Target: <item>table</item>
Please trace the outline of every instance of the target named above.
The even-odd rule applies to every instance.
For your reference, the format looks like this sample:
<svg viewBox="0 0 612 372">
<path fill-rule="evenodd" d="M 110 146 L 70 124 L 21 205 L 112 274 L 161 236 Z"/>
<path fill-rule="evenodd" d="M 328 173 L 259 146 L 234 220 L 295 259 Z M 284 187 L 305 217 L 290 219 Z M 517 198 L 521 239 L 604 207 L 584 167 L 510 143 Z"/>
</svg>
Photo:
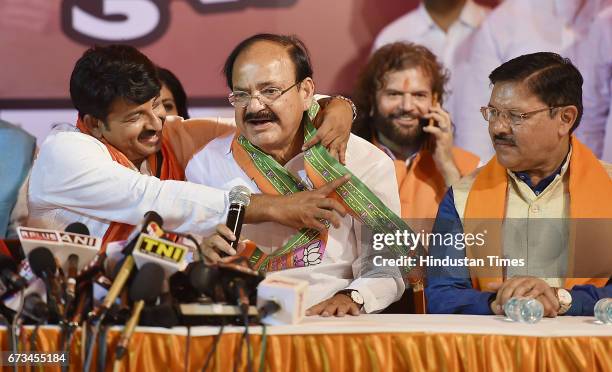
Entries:
<svg viewBox="0 0 612 372">
<path fill-rule="evenodd" d="M 322 371 L 527 371 L 535 370 L 568 371 L 612 371 L 612 326 L 597 324 L 592 317 L 560 317 L 553 319 L 543 319 L 540 323 L 531 325 L 510 322 L 498 316 L 369 314 L 357 317 L 337 318 L 307 317 L 300 325 L 266 327 L 266 371 L 289 371 L 293 372 Z M 185 367 L 187 328 L 179 327 L 171 329 L 140 327 L 132 338 L 129 352 L 122 364 L 122 371 L 182 371 Z M 226 327 L 209 370 L 224 372 L 233 370 L 234 359 L 244 327 Z M 191 327 L 190 335 L 189 371 L 200 371 L 219 327 Z M 44 325 L 40 332 L 40 344 L 44 350 L 57 350 L 58 327 Z M 254 371 L 258 371 L 263 327 L 250 327 Z M 122 327 L 112 327 L 109 333 L 109 350 L 107 370 L 111 370 L 114 347 Z M 71 370 L 81 370 L 80 353 L 80 335 L 73 344 Z M 242 348 L 243 357 L 239 371 L 246 371 L 245 358 L 247 348 Z M 2 330 L 2 350 L 8 349 L 6 332 Z"/>
</svg>

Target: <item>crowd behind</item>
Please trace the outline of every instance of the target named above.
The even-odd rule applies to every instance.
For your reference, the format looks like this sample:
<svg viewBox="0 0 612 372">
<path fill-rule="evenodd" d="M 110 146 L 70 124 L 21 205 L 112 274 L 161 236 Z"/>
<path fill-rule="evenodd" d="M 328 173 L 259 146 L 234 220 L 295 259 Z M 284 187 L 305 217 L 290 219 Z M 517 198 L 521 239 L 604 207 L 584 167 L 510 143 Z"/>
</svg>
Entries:
<svg viewBox="0 0 612 372">
<path fill-rule="evenodd" d="M 473 231 L 469 218 L 525 219 L 612 218 L 612 114 L 612 0 L 505 0 L 493 10 L 469 0 L 423 0 L 417 8 L 382 29 L 349 97 L 317 96 L 306 46 L 297 37 L 266 34 L 255 35 L 239 44 L 228 58 L 224 71 L 236 115 L 234 120 L 189 119 L 188 97 L 178 78 L 168 69 L 157 67 L 136 49 L 125 46 L 93 47 L 75 64 L 69 92 L 79 114 L 75 130 L 53 134 L 38 147 L 33 137 L 7 122 L 0 122 L 0 142 L 9 154 L 0 161 L 3 181 L 0 187 L 0 238 L 14 238 L 16 226 L 25 225 L 59 229 L 71 222 L 81 221 L 106 241 L 121 240 L 146 210 L 157 210 L 176 230 L 199 234 L 210 261 L 220 260 L 219 253 L 237 254 L 227 243 L 233 236 L 223 225 L 229 189 L 240 183 L 263 198 L 253 200 L 243 234 L 260 246 L 241 243 L 240 251 L 266 272 L 285 271 L 310 282 L 309 314 L 340 315 L 382 311 L 396 301 L 413 303 L 408 311 L 444 313 L 498 314 L 510 297 L 527 294 L 542 301 L 547 316 L 592 314 L 593 303 L 612 294 L 610 257 L 595 247 L 577 254 L 597 256 L 599 267 L 572 274 L 581 237 L 570 236 L 566 225 L 540 227 L 538 242 L 527 234 L 509 236 L 506 224 L 500 228 L 496 251 L 463 251 L 445 243 L 426 247 L 431 257 L 476 258 L 492 255 L 531 258 L 529 274 L 512 267 L 502 273 L 479 273 L 471 269 L 427 270 L 427 275 L 415 281 L 402 280 L 403 272 L 379 279 L 362 275 L 361 226 L 373 227 L 370 216 L 344 194 L 358 191 L 382 211 L 378 219 L 406 228 L 398 216 L 406 220 L 412 231 L 465 233 Z M 328 149 L 338 175 L 335 181 L 311 159 L 319 143 Z M 338 188 L 341 201 L 325 197 Z M 275 177 L 289 183 L 286 190 L 274 183 Z M 292 246 L 293 236 L 304 239 Z M 263 165 L 253 160 L 263 155 Z M 408 301 L 405 287 L 411 287 Z"/>
</svg>

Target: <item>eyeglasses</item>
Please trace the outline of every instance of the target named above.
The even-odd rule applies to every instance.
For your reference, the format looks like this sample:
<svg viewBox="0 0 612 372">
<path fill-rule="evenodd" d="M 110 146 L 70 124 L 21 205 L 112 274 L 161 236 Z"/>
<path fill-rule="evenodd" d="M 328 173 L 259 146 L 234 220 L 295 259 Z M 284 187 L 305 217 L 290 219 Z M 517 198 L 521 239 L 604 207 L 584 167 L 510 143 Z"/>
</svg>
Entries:
<svg viewBox="0 0 612 372">
<path fill-rule="evenodd" d="M 481 107 L 480 111 L 484 119 L 489 123 L 493 120 L 498 120 L 500 117 L 508 122 L 513 126 L 517 126 L 521 124 L 525 120 L 533 115 L 541 112 L 553 110 L 553 109 L 563 107 L 563 105 L 557 106 L 548 107 L 528 112 L 519 112 L 515 110 L 502 110 L 492 107 L 487 106 Z"/>
<path fill-rule="evenodd" d="M 283 90 L 279 88 L 273 87 L 268 87 L 254 94 L 250 94 L 246 92 L 242 91 L 234 91 L 229 94 L 228 99 L 231 105 L 235 107 L 246 107 L 254 97 L 255 98 L 258 99 L 262 104 L 267 105 L 271 104 L 291 89 L 301 83 L 300 80 L 289 87 Z"/>
</svg>

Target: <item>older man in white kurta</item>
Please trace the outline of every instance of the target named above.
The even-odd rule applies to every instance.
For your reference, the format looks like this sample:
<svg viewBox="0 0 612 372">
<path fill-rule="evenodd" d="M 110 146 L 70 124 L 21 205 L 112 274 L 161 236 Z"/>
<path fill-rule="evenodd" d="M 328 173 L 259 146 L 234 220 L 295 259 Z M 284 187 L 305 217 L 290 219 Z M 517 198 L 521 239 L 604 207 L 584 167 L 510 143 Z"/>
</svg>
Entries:
<svg viewBox="0 0 612 372">
<path fill-rule="evenodd" d="M 295 189 L 321 187 L 306 168 L 316 167 L 308 154 L 301 149 L 307 133 L 313 129 L 304 112 L 311 108 L 314 86 L 309 58 L 303 44 L 294 37 L 264 34 L 251 37 L 240 44 L 229 57 L 225 67 L 226 79 L 231 90 L 230 101 L 236 108 L 236 121 L 241 136 L 227 136 L 213 140 L 190 161 L 186 169 L 186 176 L 189 181 L 227 190 L 237 185 L 244 185 L 254 193 L 274 193 L 290 182 Z M 331 207 L 328 213 L 318 217 L 332 222 L 330 226 L 319 233 L 319 237 L 289 252 L 287 264 L 267 266 L 267 271 L 307 280 L 310 284 L 305 305 L 312 306 L 310 314 L 333 315 L 358 314 L 361 309 L 367 312 L 379 311 L 398 299 L 405 289 L 401 275 L 382 275 L 359 277 L 366 264 L 367 246 L 362 247 L 361 240 L 362 225 L 360 220 L 348 214 L 339 217 Z M 399 214 L 400 206 L 393 164 L 385 154 L 366 141 L 351 135 L 347 145 L 346 167 L 353 175 L 352 182 L 358 178 L 369 190 L 373 199 L 390 215 Z M 255 225 L 244 225 L 241 237 L 253 240 L 265 256 L 277 253 L 299 231 L 276 223 L 263 223 Z M 258 168 L 255 159 L 265 159 L 272 168 L 267 172 Z M 276 189 L 267 187 L 273 178 L 285 180 L 275 185 Z"/>
</svg>

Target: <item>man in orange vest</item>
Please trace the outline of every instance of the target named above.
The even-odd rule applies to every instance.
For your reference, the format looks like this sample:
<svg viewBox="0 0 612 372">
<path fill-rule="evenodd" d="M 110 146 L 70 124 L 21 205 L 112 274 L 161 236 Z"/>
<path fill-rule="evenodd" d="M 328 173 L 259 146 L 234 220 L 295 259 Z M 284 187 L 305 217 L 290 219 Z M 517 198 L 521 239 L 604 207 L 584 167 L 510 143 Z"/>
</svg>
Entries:
<svg viewBox="0 0 612 372">
<path fill-rule="evenodd" d="M 429 313 L 502 314 L 504 306 L 510 298 L 524 296 L 538 299 L 543 304 L 545 316 L 570 315 L 593 315 L 594 304 L 601 298 L 612 297 L 612 254 L 609 248 L 612 212 L 612 165 L 599 160 L 573 134 L 582 116 L 582 75 L 571 62 L 554 53 L 540 52 L 521 56 L 502 64 L 488 76 L 493 87 L 489 103 L 481 108 L 496 154 L 486 165 L 454 184 L 441 203 L 433 233 L 453 237 L 452 241 L 446 241 L 430 245 L 428 260 L 429 265 L 426 292 Z"/>
<path fill-rule="evenodd" d="M 353 129 L 354 133 L 375 144 L 394 160 L 399 191 L 403 218 L 433 219 L 447 188 L 461 177 L 476 169 L 480 159 L 472 154 L 453 146 L 453 129 L 450 116 L 442 107 L 448 75 L 431 51 L 417 44 L 396 42 L 383 47 L 376 51 L 360 75 L 354 97 L 359 113 Z"/>
</svg>

